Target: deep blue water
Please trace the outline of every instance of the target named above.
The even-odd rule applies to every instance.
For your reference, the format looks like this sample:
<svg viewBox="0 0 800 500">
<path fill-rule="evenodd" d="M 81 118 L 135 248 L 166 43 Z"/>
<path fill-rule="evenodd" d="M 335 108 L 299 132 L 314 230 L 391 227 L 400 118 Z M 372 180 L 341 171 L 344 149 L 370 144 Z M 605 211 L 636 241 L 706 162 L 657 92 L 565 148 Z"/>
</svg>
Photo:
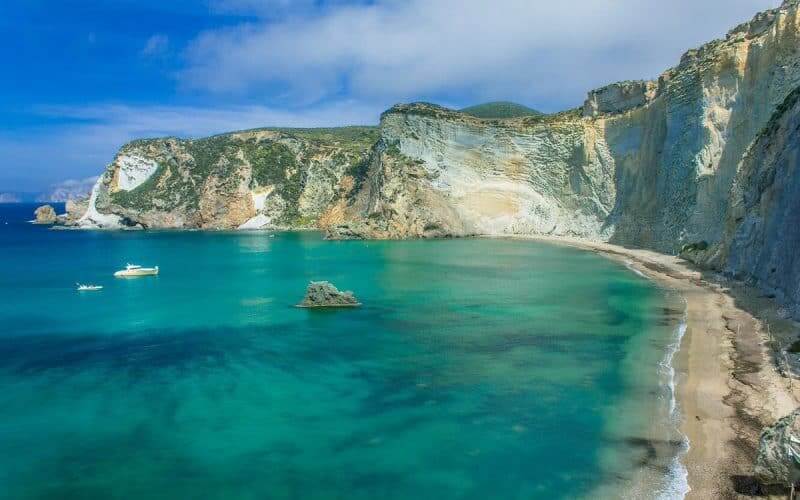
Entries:
<svg viewBox="0 0 800 500">
<path fill-rule="evenodd" d="M 482 239 L 387 242 L 326 242 L 316 233 L 115 232 L 54 230 L 29 224 L 34 205 L 0 205 L 0 409 L 0 495 L 4 498 L 72 498 L 399 499 L 572 498 L 631 488 L 643 476 L 658 490 L 677 447 L 664 415 L 668 397 L 658 368 L 678 321 L 665 293 L 618 264 L 586 252 L 533 242 Z M 365 306 L 358 309 L 323 311 L 294 308 L 309 281 L 321 278 L 353 291 Z M 122 281 L 111 276 L 127 262 L 161 266 L 159 277 Z M 76 281 L 105 285 L 101 292 L 77 293 Z"/>
</svg>

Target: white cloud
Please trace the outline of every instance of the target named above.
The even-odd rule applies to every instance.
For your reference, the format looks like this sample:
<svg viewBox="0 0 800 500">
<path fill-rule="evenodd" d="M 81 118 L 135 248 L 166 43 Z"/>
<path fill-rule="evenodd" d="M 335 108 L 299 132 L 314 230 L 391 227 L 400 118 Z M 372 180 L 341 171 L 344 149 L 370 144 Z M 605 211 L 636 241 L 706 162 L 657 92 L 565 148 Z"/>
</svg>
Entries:
<svg viewBox="0 0 800 500">
<path fill-rule="evenodd" d="M 83 136 L 87 131 L 102 132 L 114 132 L 124 136 L 139 137 L 173 135 L 195 137 L 230 131 L 269 126 L 300 127 L 333 126 L 351 124 L 377 124 L 379 113 L 384 110 L 380 107 L 360 105 L 352 101 L 340 101 L 328 105 L 296 110 L 282 110 L 259 106 L 237 106 L 225 108 L 206 108 L 186 106 L 137 106 L 108 104 L 84 107 L 56 106 L 44 107 L 39 110 L 42 115 L 88 123 L 77 127 Z"/>
<path fill-rule="evenodd" d="M 253 91 L 268 83 L 288 88 L 287 98 L 304 103 L 343 93 L 365 99 L 404 100 L 427 96 L 458 94 L 467 98 L 512 98 L 551 109 L 580 103 L 588 89 L 617 80 L 654 77 L 677 61 L 682 52 L 712 38 L 764 9 L 778 5 L 780 0 L 614 0 L 573 0 L 565 3 L 548 0 L 381 0 L 365 5 L 341 5 L 275 21 L 271 19 L 205 32 L 193 41 L 186 52 L 187 66 L 179 78 L 188 86 L 222 93 Z M 257 4 L 254 0 L 217 0 L 230 6 Z M 281 0 L 271 0 L 263 5 L 281 4 Z"/>
<path fill-rule="evenodd" d="M 169 40 L 168 36 L 161 34 L 155 34 L 149 37 L 140 53 L 143 56 L 155 56 L 163 54 L 169 49 Z"/>
</svg>

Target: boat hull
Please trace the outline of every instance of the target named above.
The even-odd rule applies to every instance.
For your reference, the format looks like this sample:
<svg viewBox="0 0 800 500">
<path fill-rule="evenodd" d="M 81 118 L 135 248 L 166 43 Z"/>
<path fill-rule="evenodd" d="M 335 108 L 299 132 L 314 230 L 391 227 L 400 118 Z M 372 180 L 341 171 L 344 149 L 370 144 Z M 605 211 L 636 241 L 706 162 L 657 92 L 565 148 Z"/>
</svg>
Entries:
<svg viewBox="0 0 800 500">
<path fill-rule="evenodd" d="M 115 272 L 113 276 L 120 278 L 132 278 L 148 276 L 153 276 L 158 275 L 158 269 L 140 268 L 142 269 L 123 270 Z"/>
</svg>

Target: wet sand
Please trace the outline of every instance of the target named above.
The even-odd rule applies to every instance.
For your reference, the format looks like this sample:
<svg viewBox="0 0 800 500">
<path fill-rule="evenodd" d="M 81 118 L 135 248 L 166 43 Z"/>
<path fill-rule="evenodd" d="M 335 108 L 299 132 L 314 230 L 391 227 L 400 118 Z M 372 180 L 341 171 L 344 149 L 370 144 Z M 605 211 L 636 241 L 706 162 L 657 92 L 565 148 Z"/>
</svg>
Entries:
<svg viewBox="0 0 800 500">
<path fill-rule="evenodd" d="M 751 475 L 761 429 L 798 407 L 800 383 L 782 375 L 785 371 L 770 347 L 770 338 L 797 338 L 797 323 L 780 319 L 777 304 L 754 289 L 728 281 L 721 277 L 695 269 L 690 263 L 677 257 L 654 252 L 568 238 L 542 237 L 524 237 L 593 251 L 628 265 L 662 286 L 679 292 L 685 298 L 687 309 L 687 328 L 675 363 L 678 403 L 683 416 L 681 430 L 688 439 L 690 448 L 682 460 L 688 471 L 689 499 L 766 498 Z"/>
</svg>

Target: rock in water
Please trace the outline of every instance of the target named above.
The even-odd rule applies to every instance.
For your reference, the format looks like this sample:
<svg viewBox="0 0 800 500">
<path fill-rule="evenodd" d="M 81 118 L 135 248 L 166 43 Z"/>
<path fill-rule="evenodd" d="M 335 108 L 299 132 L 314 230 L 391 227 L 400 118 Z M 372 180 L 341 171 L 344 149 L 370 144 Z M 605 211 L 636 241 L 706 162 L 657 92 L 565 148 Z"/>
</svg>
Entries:
<svg viewBox="0 0 800 500">
<path fill-rule="evenodd" d="M 49 205 L 44 205 L 37 208 L 34 213 L 35 215 L 35 224 L 52 224 L 56 223 L 57 219 L 57 215 L 53 207 Z"/>
<path fill-rule="evenodd" d="M 325 281 L 311 281 L 308 286 L 304 299 L 298 306 L 310 308 L 317 307 L 355 307 L 361 305 L 351 291 L 339 291 L 332 283 Z"/>
<path fill-rule="evenodd" d="M 89 197 L 82 197 L 84 198 L 72 199 L 67 200 L 66 205 L 66 211 L 67 215 L 66 220 L 66 224 L 73 225 L 82 217 L 86 214 L 89 206 Z"/>
<path fill-rule="evenodd" d="M 777 484 L 790 485 L 800 483 L 800 407 L 787 416 L 779 420 L 773 425 L 765 428 L 761 434 L 758 454 L 755 467 L 755 474 L 763 484 Z"/>
</svg>

